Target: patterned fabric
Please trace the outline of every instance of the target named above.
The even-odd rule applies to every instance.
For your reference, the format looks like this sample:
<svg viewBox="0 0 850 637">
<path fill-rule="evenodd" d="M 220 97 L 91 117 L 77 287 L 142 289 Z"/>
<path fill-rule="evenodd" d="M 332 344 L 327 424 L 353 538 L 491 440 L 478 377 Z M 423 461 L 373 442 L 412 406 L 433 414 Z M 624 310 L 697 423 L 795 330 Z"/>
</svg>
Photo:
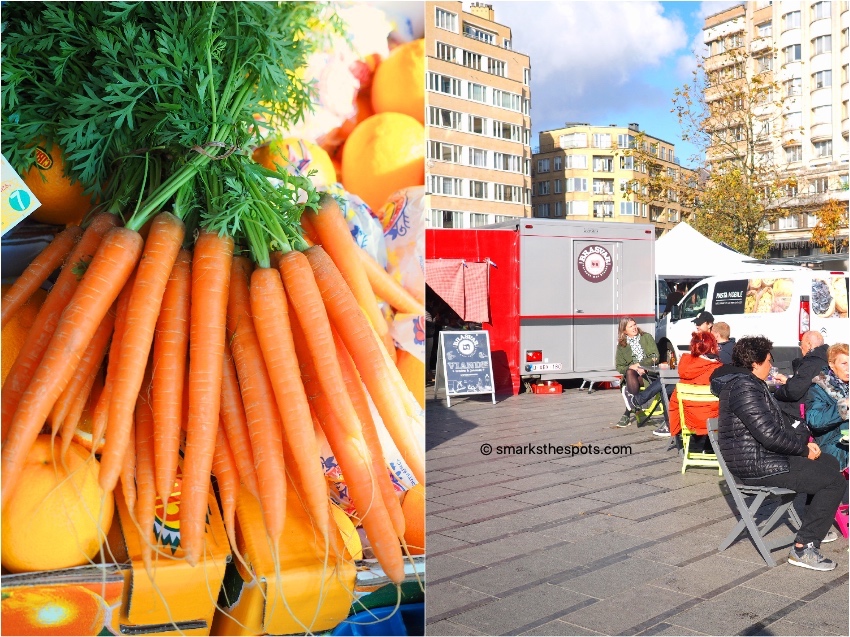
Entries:
<svg viewBox="0 0 850 637">
<path fill-rule="evenodd" d="M 627 343 L 632 350 L 635 360 L 639 362 L 645 358 L 645 354 L 643 349 L 640 343 L 640 334 L 632 337 L 627 335 Z"/>
<path fill-rule="evenodd" d="M 819 386 L 831 398 L 835 401 L 840 416 L 842 420 L 848 420 L 848 405 L 847 401 L 848 395 L 848 383 L 840 380 L 831 369 L 827 369 L 826 373 L 822 373 L 813 379 L 813 382 Z"/>
<path fill-rule="evenodd" d="M 457 259 L 439 259 L 426 261 L 426 283 L 466 322 L 485 323 L 490 321 L 489 306 L 489 262 L 478 263 L 468 262 Z"/>
</svg>

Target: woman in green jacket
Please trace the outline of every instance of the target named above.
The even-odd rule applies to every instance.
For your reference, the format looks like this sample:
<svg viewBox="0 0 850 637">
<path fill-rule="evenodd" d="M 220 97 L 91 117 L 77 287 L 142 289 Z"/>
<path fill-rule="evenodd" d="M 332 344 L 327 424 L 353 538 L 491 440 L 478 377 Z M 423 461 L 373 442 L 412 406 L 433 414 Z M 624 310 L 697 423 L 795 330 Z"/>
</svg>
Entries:
<svg viewBox="0 0 850 637">
<path fill-rule="evenodd" d="M 645 371 L 640 367 L 653 365 L 653 355 L 657 361 L 659 354 L 656 344 L 652 335 L 640 329 L 634 319 L 630 317 L 625 317 L 619 320 L 618 333 L 618 346 L 616 350 L 615 363 L 617 371 L 623 375 L 622 393 L 624 401 L 629 412 L 646 404 L 657 394 L 661 391 L 661 381 L 657 378 L 651 381 L 646 389 L 641 390 Z M 622 427 L 627 426 L 630 421 L 628 412 L 623 417 L 617 426 Z M 656 433 L 660 436 L 664 435 L 669 436 L 669 428 L 665 433 Z M 665 421 L 662 427 L 666 427 L 667 419 L 665 413 Z"/>
</svg>

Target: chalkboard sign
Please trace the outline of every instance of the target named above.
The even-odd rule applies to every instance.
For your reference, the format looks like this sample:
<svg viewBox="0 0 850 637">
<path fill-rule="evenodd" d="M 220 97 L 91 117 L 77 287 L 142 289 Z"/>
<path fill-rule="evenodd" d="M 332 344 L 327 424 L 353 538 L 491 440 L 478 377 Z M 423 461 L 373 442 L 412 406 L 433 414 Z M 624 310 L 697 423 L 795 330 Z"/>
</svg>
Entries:
<svg viewBox="0 0 850 637">
<path fill-rule="evenodd" d="M 443 331 L 439 333 L 437 374 L 435 381 L 435 399 L 443 376 L 446 395 L 448 407 L 452 396 L 480 394 L 490 393 L 495 405 L 495 387 L 493 376 L 488 331 Z"/>
</svg>

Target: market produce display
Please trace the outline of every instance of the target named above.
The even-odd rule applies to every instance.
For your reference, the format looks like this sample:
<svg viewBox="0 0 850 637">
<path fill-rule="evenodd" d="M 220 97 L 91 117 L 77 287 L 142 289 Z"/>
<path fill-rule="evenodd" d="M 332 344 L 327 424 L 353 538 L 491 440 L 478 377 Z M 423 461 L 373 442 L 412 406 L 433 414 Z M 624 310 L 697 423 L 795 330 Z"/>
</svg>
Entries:
<svg viewBox="0 0 850 637">
<path fill-rule="evenodd" d="M 387 257 L 379 211 L 394 191 L 424 184 L 422 124 L 411 116 L 390 110 L 364 118 L 357 113 L 383 55 L 371 55 L 371 72 L 364 74 L 360 53 L 347 119 L 316 123 L 323 88 L 309 75 L 310 61 L 346 35 L 346 23 L 330 5 L 307 2 L 12 3 L 4 6 L 2 147 L 5 158 L 30 181 L 39 177 L 49 156 L 51 184 L 67 190 L 71 209 L 45 206 L 48 221 L 69 224 L 2 296 L 4 375 L 8 327 L 15 328 L 16 354 L 2 388 L 2 445 L 3 566 L 12 570 L 15 556 L 5 545 L 7 517 L 32 501 L 33 461 L 67 472 L 95 474 L 97 498 L 79 502 L 91 520 L 111 519 L 113 493 L 120 493 L 146 546 L 142 556 L 152 578 L 154 560 L 175 559 L 156 535 L 157 510 L 179 503 L 179 558 L 195 566 L 206 554 L 208 494 L 212 475 L 234 555 L 252 578 L 250 558 L 237 550 L 236 518 L 244 497 L 257 501 L 277 572 L 281 566 L 289 498 L 301 501 L 328 559 L 328 547 L 341 547 L 338 503 L 364 529 L 371 552 L 392 582 L 404 581 L 406 555 L 424 551 L 420 516 L 415 546 L 408 546 L 405 520 L 424 512 L 424 498 L 416 495 L 403 510 L 399 494 L 414 484 L 424 488 L 424 413 L 404 380 L 416 376 L 418 351 L 405 351 L 393 321 L 424 315 L 420 290 L 383 267 Z M 86 546 L 76 563 L 86 564 L 99 552 L 109 521 Z M 330 156 L 343 147 L 349 180 L 340 183 Z M 404 76 L 406 54 L 393 62 L 392 77 Z M 339 560 L 353 557 L 332 548 L 328 570 Z M 58 563 L 32 566 L 33 570 L 63 567 Z M 418 41 L 397 49 L 418 51 Z M 424 73 L 414 62 L 407 73 Z"/>
</svg>

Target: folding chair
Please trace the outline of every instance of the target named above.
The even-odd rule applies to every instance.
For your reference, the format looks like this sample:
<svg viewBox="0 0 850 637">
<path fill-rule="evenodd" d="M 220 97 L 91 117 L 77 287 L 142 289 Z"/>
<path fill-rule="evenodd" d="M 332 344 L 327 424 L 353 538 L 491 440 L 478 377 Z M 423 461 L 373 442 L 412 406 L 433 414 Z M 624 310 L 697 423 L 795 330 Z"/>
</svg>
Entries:
<svg viewBox="0 0 850 637">
<path fill-rule="evenodd" d="M 842 504 L 839 505 L 835 515 L 835 522 L 843 536 L 846 538 L 848 537 L 848 519 L 850 516 L 848 513 L 848 504 Z M 848 478 L 848 468 L 845 468 L 842 472 L 845 478 Z"/>
<path fill-rule="evenodd" d="M 678 407 L 684 455 L 681 473 L 685 473 L 688 466 L 718 468 L 720 475 L 724 474 L 715 454 L 706 452 L 691 452 L 689 446 L 693 432 L 686 426 L 684 401 L 708 403 L 716 403 L 719 399 L 712 394 L 709 386 L 677 383 L 676 390 L 678 401 Z"/>
<path fill-rule="evenodd" d="M 644 409 L 635 408 L 635 418 L 637 426 L 642 426 L 654 416 L 660 406 L 663 414 L 663 403 L 660 392 L 653 398 L 648 407 Z M 644 414 L 644 419 L 640 418 L 639 412 Z"/>
<path fill-rule="evenodd" d="M 769 567 L 773 567 L 777 564 L 770 554 L 772 549 L 791 544 L 795 541 L 795 535 L 781 538 L 766 542 L 765 537 L 787 513 L 792 527 L 798 531 L 802 523 L 793 505 L 793 501 L 797 494 L 793 490 L 775 487 L 740 485 L 728 470 L 721 453 L 718 438 L 718 418 L 712 418 L 707 421 L 709 438 L 714 449 L 721 470 L 741 517 L 738 523 L 726 538 L 719 544 L 718 551 L 722 552 L 735 542 L 744 530 L 748 531 L 759 552 Z M 755 516 L 766 499 L 779 499 L 778 503 L 772 514 L 761 525 L 756 525 Z M 746 498 L 751 496 L 755 499 L 748 505 Z"/>
</svg>

